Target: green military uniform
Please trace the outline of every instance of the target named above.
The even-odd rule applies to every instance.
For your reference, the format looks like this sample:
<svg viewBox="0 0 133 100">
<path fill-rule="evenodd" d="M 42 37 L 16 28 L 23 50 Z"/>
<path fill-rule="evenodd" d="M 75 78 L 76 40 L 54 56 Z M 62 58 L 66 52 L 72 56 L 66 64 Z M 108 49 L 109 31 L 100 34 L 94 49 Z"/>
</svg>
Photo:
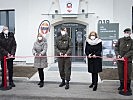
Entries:
<svg viewBox="0 0 133 100">
<path fill-rule="evenodd" d="M 119 39 L 117 44 L 115 46 L 115 50 L 116 56 L 120 55 L 122 57 L 127 57 L 128 59 L 128 88 L 130 88 L 131 80 L 132 67 L 132 63 L 133 51 L 133 41 L 130 36 L 128 37 L 124 37 Z M 118 69 L 118 73 L 121 86 L 119 87 L 123 88 L 124 86 L 123 87 L 124 81 L 124 61 L 117 61 Z"/>
<path fill-rule="evenodd" d="M 70 37 L 66 34 L 64 35 L 60 35 L 62 36 L 57 37 L 55 46 L 57 55 L 59 56 L 61 52 L 62 54 L 63 55 L 68 54 L 66 55 L 71 56 L 72 52 L 72 48 L 71 50 L 72 46 L 72 43 Z M 58 65 L 61 79 L 63 79 L 69 81 L 70 81 L 71 71 L 71 58 L 69 57 L 58 57 Z"/>
</svg>

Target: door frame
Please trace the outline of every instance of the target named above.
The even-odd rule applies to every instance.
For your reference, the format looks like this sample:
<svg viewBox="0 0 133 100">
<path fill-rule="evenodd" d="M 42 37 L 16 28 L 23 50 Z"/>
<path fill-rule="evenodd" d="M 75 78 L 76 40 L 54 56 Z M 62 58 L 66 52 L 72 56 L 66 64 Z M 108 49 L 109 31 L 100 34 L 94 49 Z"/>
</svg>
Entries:
<svg viewBox="0 0 133 100">
<path fill-rule="evenodd" d="M 59 34 L 60 29 L 58 29 L 58 27 L 65 26 L 66 28 L 70 28 L 71 32 L 70 35 L 71 33 L 71 38 L 73 38 L 74 36 L 74 39 L 72 39 L 72 43 L 75 43 L 76 42 L 75 38 L 76 35 L 74 34 L 76 34 L 75 31 L 77 28 L 83 28 L 83 32 L 82 30 L 83 34 L 82 36 L 83 40 L 83 48 L 82 55 L 84 55 L 84 43 L 86 36 L 85 38 L 86 32 L 86 30 L 87 26 L 83 24 L 79 23 L 67 22 L 65 23 L 61 23 L 57 25 L 54 26 L 54 36 L 57 36 L 58 32 Z M 73 47 L 74 48 L 72 52 L 74 52 L 71 54 L 75 55 L 76 53 L 76 47 L 74 44 Z M 77 62 L 76 59 L 78 58 L 72 58 L 72 62 Z M 82 61 L 79 62 L 84 62 L 86 59 L 83 58 Z M 59 30 L 56 30 L 57 29 Z"/>
</svg>

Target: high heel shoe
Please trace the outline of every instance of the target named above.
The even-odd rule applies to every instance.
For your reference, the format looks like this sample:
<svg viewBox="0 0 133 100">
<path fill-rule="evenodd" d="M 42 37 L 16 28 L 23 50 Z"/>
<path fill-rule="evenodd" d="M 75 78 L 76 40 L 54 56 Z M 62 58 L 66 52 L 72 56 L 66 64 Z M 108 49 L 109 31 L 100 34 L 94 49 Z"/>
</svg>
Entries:
<svg viewBox="0 0 133 100">
<path fill-rule="evenodd" d="M 88 87 L 91 88 L 92 88 L 94 84 L 93 83 Z"/>
</svg>

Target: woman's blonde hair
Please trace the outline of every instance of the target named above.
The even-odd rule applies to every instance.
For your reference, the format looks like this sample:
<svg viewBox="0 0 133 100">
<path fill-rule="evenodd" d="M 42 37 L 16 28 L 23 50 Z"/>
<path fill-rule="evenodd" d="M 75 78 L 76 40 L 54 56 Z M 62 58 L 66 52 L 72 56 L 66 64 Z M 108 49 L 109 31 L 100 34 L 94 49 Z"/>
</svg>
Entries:
<svg viewBox="0 0 133 100">
<path fill-rule="evenodd" d="M 98 38 L 98 34 L 94 31 L 91 31 L 89 35 L 88 36 L 89 40 L 92 33 L 94 33 L 96 37 L 97 38 Z"/>
</svg>

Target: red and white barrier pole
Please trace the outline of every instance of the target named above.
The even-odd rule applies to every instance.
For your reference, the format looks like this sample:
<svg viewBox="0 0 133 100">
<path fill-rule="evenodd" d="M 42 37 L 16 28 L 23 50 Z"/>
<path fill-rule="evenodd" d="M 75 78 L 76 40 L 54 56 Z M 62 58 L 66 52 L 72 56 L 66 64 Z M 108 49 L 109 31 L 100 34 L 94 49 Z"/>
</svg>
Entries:
<svg viewBox="0 0 133 100">
<path fill-rule="evenodd" d="M 7 88 L 7 58 L 8 57 L 4 56 L 4 88 Z"/>
<path fill-rule="evenodd" d="M 128 58 L 124 58 L 124 92 L 126 95 L 127 91 L 127 80 L 128 76 L 127 78 L 128 70 Z"/>
</svg>

